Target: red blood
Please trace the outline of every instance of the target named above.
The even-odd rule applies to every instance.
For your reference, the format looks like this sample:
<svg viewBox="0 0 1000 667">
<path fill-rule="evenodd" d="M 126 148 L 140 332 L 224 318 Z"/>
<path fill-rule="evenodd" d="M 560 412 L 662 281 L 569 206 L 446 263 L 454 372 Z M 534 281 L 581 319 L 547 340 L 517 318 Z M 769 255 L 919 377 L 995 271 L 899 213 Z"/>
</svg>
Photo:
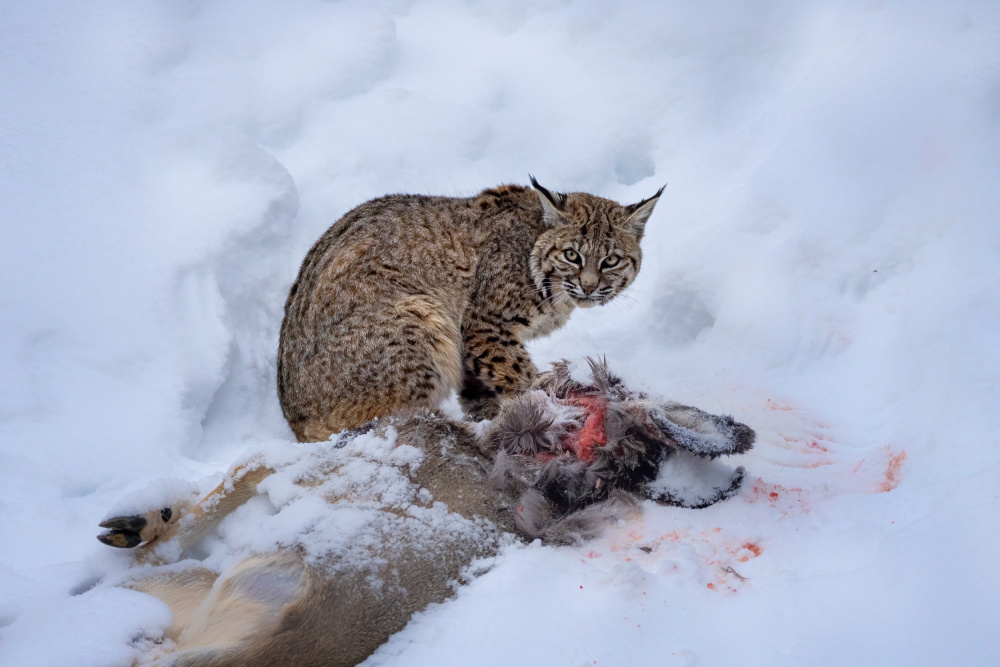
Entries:
<svg viewBox="0 0 1000 667">
<path fill-rule="evenodd" d="M 885 475 L 884 479 L 878 488 L 878 492 L 887 492 L 896 488 L 900 481 L 900 474 L 903 463 L 907 456 L 907 452 L 904 449 L 890 459 Z"/>
<path fill-rule="evenodd" d="M 563 445 L 568 448 L 580 459 L 588 463 L 593 462 L 595 458 L 594 447 L 603 447 L 606 443 L 605 421 L 607 410 L 607 402 L 604 398 L 583 396 L 570 399 L 574 404 L 584 408 L 587 412 L 587 418 L 583 427 L 564 441 Z"/>
</svg>

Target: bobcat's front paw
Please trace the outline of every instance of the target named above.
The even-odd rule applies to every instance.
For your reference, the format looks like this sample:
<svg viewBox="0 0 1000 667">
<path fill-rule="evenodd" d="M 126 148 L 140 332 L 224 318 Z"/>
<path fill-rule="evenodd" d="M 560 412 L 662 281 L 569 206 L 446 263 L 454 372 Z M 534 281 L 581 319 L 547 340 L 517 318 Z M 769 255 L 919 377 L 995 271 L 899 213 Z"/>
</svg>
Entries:
<svg viewBox="0 0 1000 667">
<path fill-rule="evenodd" d="M 463 406 L 468 421 L 477 422 L 484 420 L 491 420 L 495 418 L 499 411 L 499 402 L 494 399 L 479 399 L 474 401 L 466 402 Z"/>
<path fill-rule="evenodd" d="M 106 520 L 98 525 L 109 530 L 97 536 L 98 540 L 107 545 L 118 548 L 132 548 L 144 543 L 163 538 L 170 538 L 176 530 L 178 514 L 169 507 L 158 510 L 152 510 L 142 515 L 135 515 L 116 517 Z"/>
</svg>

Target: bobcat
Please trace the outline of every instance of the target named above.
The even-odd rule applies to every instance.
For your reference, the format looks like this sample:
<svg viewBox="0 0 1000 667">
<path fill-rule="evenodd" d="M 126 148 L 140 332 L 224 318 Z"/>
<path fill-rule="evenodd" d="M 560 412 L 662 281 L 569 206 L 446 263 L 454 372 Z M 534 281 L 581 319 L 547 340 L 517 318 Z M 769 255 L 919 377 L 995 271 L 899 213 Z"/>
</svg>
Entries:
<svg viewBox="0 0 1000 667">
<path fill-rule="evenodd" d="M 375 421 L 317 446 L 274 449 L 242 461 L 215 490 L 198 503 L 176 502 L 165 508 L 131 507 L 100 525 L 108 530 L 98 538 L 110 546 L 136 549 L 137 559 L 155 567 L 133 568 L 118 583 L 162 598 L 174 612 L 163 646 L 143 659 L 187 667 L 343 666 L 356 665 L 407 623 L 413 613 L 448 598 L 476 558 L 492 556 L 516 534 L 559 545 L 593 536 L 609 523 L 638 513 L 637 496 L 697 509 L 730 497 L 739 489 L 745 471 L 708 462 L 718 456 L 743 453 L 753 446 L 755 433 L 745 425 L 686 406 L 633 394 L 601 364 L 592 363 L 592 379 L 587 385 L 572 378 L 564 362 L 536 378 L 534 389 L 504 402 L 495 420 L 484 430 L 433 412 Z M 224 518 L 259 492 L 270 494 L 279 526 L 289 521 L 303 529 L 296 539 L 280 538 L 266 550 L 269 538 L 253 537 L 244 558 L 219 574 L 189 562 L 173 564 Z M 677 478 L 683 469 L 698 471 L 696 478 Z M 302 521 L 302 507 L 310 507 L 309 521 Z M 665 467 L 680 458 L 680 469 Z"/>
<path fill-rule="evenodd" d="M 563 326 L 573 309 L 607 303 L 633 282 L 641 264 L 640 240 L 663 187 L 652 197 L 627 206 L 586 193 L 559 194 L 545 189 L 532 177 L 534 189 L 513 185 L 500 186 L 466 199 L 394 194 L 370 201 L 348 212 L 320 238 L 307 255 L 287 299 L 278 352 L 278 394 L 285 417 L 300 442 L 321 441 L 342 430 L 357 427 L 374 418 L 434 408 L 454 390 L 471 420 L 495 417 L 501 401 L 528 388 L 537 373 L 523 343 Z"/>
</svg>

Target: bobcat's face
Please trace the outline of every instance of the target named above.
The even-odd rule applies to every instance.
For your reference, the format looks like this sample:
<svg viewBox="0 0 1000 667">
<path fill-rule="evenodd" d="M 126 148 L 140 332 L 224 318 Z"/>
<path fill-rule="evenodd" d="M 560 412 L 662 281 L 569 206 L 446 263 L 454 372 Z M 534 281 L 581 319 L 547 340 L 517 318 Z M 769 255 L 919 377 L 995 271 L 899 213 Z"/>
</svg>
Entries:
<svg viewBox="0 0 1000 667">
<path fill-rule="evenodd" d="M 537 240 L 532 255 L 532 273 L 542 294 L 562 295 L 576 306 L 585 307 L 605 304 L 628 287 L 634 280 L 640 267 L 642 255 L 639 244 L 645 224 L 660 194 L 631 206 L 622 206 L 612 201 L 583 193 L 574 193 L 566 195 L 550 193 L 533 181 L 542 201 L 546 219 L 552 227 Z"/>
<path fill-rule="evenodd" d="M 549 233 L 542 264 L 549 279 L 578 306 L 585 307 L 606 303 L 632 283 L 640 267 L 642 256 L 638 241 L 630 231 L 617 226 L 608 219 L 602 220 L 590 220 L 581 225 L 571 224 L 563 225 Z"/>
</svg>

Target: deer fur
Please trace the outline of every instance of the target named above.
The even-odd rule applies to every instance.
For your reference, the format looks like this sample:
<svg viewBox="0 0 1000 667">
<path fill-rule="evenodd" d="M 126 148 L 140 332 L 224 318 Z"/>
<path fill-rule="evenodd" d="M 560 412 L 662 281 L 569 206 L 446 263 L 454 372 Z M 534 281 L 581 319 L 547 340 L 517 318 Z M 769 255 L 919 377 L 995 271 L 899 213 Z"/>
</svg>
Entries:
<svg viewBox="0 0 1000 667">
<path fill-rule="evenodd" d="M 103 543 L 135 550 L 136 561 L 154 567 L 138 569 L 125 585 L 163 599 L 175 614 L 156 664 L 249 667 L 272 665 L 356 665 L 403 627 L 414 613 L 450 597 L 476 559 L 493 556 L 504 545 L 523 538 L 568 545 L 597 535 L 603 527 L 637 515 L 642 497 L 674 505 L 703 506 L 735 494 L 744 476 L 741 467 L 709 499 L 695 502 L 648 489 L 663 461 L 683 449 L 703 460 L 752 448 L 754 431 L 730 419 L 631 392 L 600 363 L 591 362 L 591 382 L 574 381 L 565 362 L 538 376 L 532 390 L 505 403 L 494 421 L 473 426 L 432 411 L 374 422 L 334 437 L 330 442 L 298 449 L 295 456 L 257 455 L 240 462 L 214 491 L 195 504 L 178 503 L 104 521 Z M 198 565 L 180 570 L 169 564 L 185 554 L 225 517 L 281 475 L 329 503 L 331 517 L 356 516 L 344 541 L 319 546 L 308 538 L 248 556 L 219 575 Z M 374 467 L 371 478 L 352 471 L 359 462 Z"/>
</svg>

